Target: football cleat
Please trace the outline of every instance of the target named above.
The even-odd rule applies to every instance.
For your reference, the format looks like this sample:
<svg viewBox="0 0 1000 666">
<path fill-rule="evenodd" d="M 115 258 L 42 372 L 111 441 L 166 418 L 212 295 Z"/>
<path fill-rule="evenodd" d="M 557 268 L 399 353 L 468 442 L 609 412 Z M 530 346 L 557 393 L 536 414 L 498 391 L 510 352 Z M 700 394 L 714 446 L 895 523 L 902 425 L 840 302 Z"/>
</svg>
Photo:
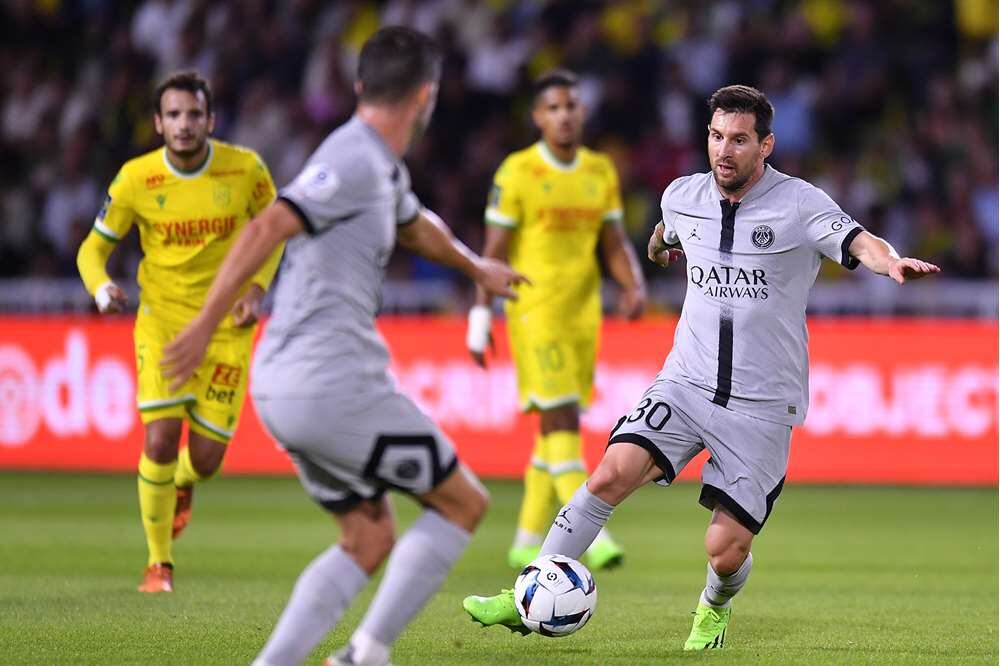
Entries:
<svg viewBox="0 0 1000 666">
<path fill-rule="evenodd" d="M 587 566 L 592 570 L 607 570 L 615 568 L 622 565 L 624 557 L 624 549 L 617 543 L 610 539 L 602 539 L 601 541 L 594 542 L 586 552 L 584 558 Z"/>
<path fill-rule="evenodd" d="M 176 504 L 172 527 L 172 538 L 176 539 L 180 537 L 190 521 L 192 512 L 193 486 L 183 487 L 178 487 L 176 490 L 177 495 Z"/>
<path fill-rule="evenodd" d="M 694 619 L 691 632 L 683 647 L 685 651 L 709 649 L 720 649 L 724 647 L 726 630 L 731 617 L 731 607 L 719 608 L 700 603 L 694 613 Z"/>
<path fill-rule="evenodd" d="M 477 596 L 468 596 L 463 601 L 463 607 L 473 621 L 485 627 L 496 625 L 503 626 L 511 631 L 524 635 L 530 634 L 530 630 L 525 627 L 516 607 L 512 589 L 504 589 L 497 595 L 489 597 Z"/>
<path fill-rule="evenodd" d="M 508 550 L 507 561 L 509 566 L 514 569 L 520 571 L 539 556 L 541 545 L 534 546 L 512 547 Z"/>
<path fill-rule="evenodd" d="M 151 593 L 172 592 L 173 588 L 172 581 L 173 565 L 168 563 L 157 563 L 147 566 L 144 572 L 142 583 L 138 586 L 137 591 L 144 593 Z"/>
</svg>

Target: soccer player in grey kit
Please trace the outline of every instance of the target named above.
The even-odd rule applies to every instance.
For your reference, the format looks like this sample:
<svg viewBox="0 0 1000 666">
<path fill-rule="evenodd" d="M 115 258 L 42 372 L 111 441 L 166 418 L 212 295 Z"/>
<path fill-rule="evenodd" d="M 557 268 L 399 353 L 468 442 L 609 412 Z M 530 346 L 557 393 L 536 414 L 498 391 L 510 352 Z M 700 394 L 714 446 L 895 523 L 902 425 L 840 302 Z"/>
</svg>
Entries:
<svg viewBox="0 0 1000 666">
<path fill-rule="evenodd" d="M 283 614 L 254 664 L 272 666 L 301 663 L 332 628 L 387 556 L 384 576 L 363 620 L 344 649 L 327 659 L 327 664 L 385 665 L 396 637 L 441 585 L 487 508 L 487 494 L 475 477 L 457 461 L 451 442 L 413 402 L 397 390 L 387 371 L 389 353 L 374 326 L 384 269 L 395 243 L 463 272 L 491 293 L 513 298 L 512 285 L 524 279 L 500 261 L 478 257 L 457 241 L 434 214 L 422 208 L 410 188 L 409 173 L 400 159 L 416 136 L 427 126 L 435 103 L 442 56 L 428 37 L 405 27 L 382 28 L 365 43 L 360 55 L 356 88 L 359 100 L 355 116 L 324 140 L 295 180 L 280 192 L 277 201 L 246 226 L 216 277 L 200 314 L 165 351 L 164 366 L 181 383 L 196 369 L 212 333 L 236 297 L 239 288 L 284 239 L 287 243 L 274 310 L 255 358 L 252 394 L 263 423 L 292 459 L 305 489 L 338 522 L 341 539 L 303 570 Z M 385 493 L 390 488 L 412 495 L 426 509 L 395 544 L 393 511 Z"/>
<path fill-rule="evenodd" d="M 603 460 L 554 521 L 540 553 L 580 557 L 611 515 L 612 509 L 649 481 L 668 486 L 691 459 L 706 447 L 711 455 L 703 469 L 700 503 L 713 513 L 704 539 L 708 557 L 707 578 L 684 650 L 723 648 L 733 597 L 746 583 L 752 566 L 751 543 L 765 523 L 784 483 L 792 427 L 805 421 L 808 397 L 806 302 L 824 256 L 850 269 L 862 265 L 899 283 L 938 272 L 938 267 L 917 259 L 899 257 L 888 243 L 866 231 L 821 190 L 800 179 L 784 175 L 765 163 L 776 141 L 770 129 L 774 109 L 763 93 L 749 86 L 735 85 L 720 89 L 709 99 L 708 154 L 712 171 L 679 178 L 668 185 L 661 200 L 662 218 L 649 242 L 648 258 L 663 267 L 686 255 L 688 285 L 674 344 L 660 373 L 632 411 L 613 428 Z M 467 597 L 462 605 L 477 621 L 522 630 L 510 591 L 493 597 Z"/>
</svg>

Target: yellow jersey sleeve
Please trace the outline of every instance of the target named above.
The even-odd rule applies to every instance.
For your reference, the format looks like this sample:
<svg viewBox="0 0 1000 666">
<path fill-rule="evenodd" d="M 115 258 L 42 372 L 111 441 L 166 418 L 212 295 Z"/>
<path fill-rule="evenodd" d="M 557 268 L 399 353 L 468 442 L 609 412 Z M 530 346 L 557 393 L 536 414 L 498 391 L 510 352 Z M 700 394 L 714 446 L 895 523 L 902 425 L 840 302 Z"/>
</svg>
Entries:
<svg viewBox="0 0 1000 666">
<path fill-rule="evenodd" d="M 492 186 L 489 194 L 485 217 L 487 223 L 512 229 L 518 226 L 523 217 L 524 209 L 518 189 L 516 166 L 509 156 L 500 166 L 495 174 Z"/>
<path fill-rule="evenodd" d="M 135 217 L 135 210 L 134 189 L 125 164 L 109 185 L 107 196 L 95 220 L 93 230 L 104 239 L 112 243 L 117 243 L 126 235 L 133 224 Z"/>
<path fill-rule="evenodd" d="M 261 159 L 255 152 L 250 152 L 255 165 L 247 171 L 250 176 L 250 189 L 249 218 L 255 217 L 276 199 L 276 189 L 271 176 L 266 166 Z M 251 279 L 252 284 L 256 284 L 266 291 L 269 287 L 277 271 L 283 253 L 284 243 L 281 243 L 272 253 L 268 259 L 254 275 Z"/>
<path fill-rule="evenodd" d="M 621 223 L 624 219 L 622 202 L 618 177 L 616 169 L 613 162 L 609 157 L 605 156 L 604 160 L 606 168 L 606 177 L 607 181 L 606 198 L 604 205 L 603 222 Z"/>
</svg>

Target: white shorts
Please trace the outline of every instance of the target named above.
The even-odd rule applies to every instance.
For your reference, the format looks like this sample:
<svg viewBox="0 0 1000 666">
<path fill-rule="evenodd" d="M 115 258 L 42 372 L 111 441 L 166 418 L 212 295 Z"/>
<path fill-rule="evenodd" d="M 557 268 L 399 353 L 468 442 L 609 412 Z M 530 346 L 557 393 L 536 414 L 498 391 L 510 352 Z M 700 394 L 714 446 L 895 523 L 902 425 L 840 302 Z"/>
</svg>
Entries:
<svg viewBox="0 0 1000 666">
<path fill-rule="evenodd" d="M 664 475 L 656 483 L 668 486 L 695 455 L 707 447 L 711 456 L 703 467 L 700 503 L 711 511 L 717 504 L 724 507 L 754 534 L 760 533 L 782 488 L 787 467 L 791 432 L 790 426 L 763 420 L 716 405 L 693 388 L 658 377 L 631 413 L 621 418 L 609 438 L 609 445 L 624 442 L 635 444 L 647 450 Z"/>
</svg>

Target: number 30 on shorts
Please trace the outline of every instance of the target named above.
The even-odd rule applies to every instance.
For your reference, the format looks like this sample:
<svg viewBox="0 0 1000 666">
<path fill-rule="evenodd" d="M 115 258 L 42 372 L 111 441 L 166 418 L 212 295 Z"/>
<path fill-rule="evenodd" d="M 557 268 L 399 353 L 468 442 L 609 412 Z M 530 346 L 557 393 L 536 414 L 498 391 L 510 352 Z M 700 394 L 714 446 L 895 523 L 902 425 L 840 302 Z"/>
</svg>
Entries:
<svg viewBox="0 0 1000 666">
<path fill-rule="evenodd" d="M 626 422 L 633 423 L 643 418 L 646 424 L 651 430 L 659 431 L 663 428 L 672 416 L 672 411 L 669 405 L 661 401 L 653 402 L 652 398 L 646 397 L 639 404 L 626 418 Z"/>
</svg>

